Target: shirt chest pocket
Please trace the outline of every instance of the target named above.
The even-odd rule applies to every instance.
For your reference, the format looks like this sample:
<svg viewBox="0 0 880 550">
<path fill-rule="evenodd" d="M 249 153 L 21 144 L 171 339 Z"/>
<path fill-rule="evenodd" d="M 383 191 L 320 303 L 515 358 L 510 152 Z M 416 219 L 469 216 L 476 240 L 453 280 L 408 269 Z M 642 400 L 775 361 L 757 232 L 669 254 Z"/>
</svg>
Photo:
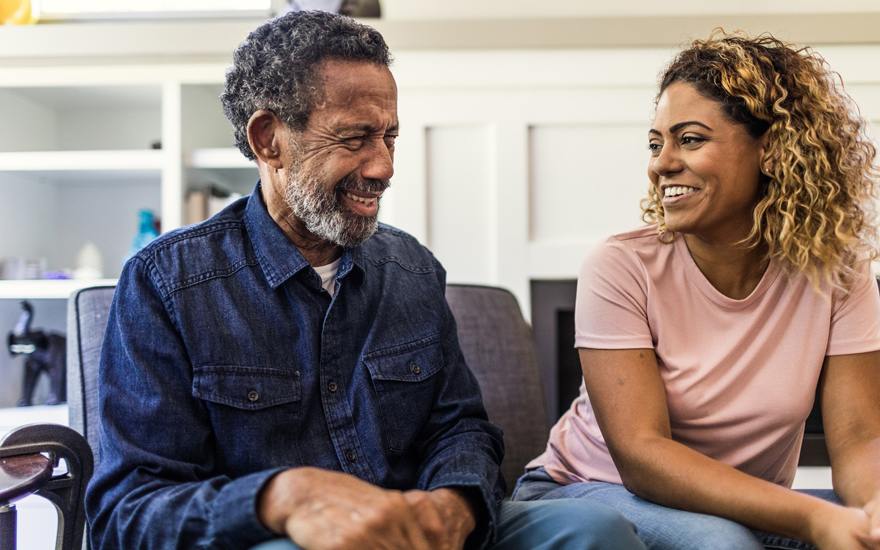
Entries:
<svg viewBox="0 0 880 550">
<path fill-rule="evenodd" d="M 298 463 L 297 433 L 294 427 L 299 424 L 301 393 L 301 378 L 298 371 L 264 367 L 225 365 L 210 365 L 193 368 L 192 394 L 202 400 L 209 415 L 216 448 L 218 466 L 240 475 L 256 470 Z"/>
<path fill-rule="evenodd" d="M 406 452 L 428 422 L 434 407 L 437 382 L 440 378 L 437 374 L 443 368 L 443 355 L 439 341 L 434 339 L 399 346 L 365 355 L 363 359 L 369 371 L 378 400 L 385 436 L 390 450 L 396 452 Z"/>
<path fill-rule="evenodd" d="M 301 401 L 300 371 L 290 371 L 272 368 L 235 366 L 224 365 L 222 366 L 206 366 L 196 367 L 193 372 L 193 395 L 199 399 L 244 410 L 256 411 L 279 405 Z"/>
</svg>

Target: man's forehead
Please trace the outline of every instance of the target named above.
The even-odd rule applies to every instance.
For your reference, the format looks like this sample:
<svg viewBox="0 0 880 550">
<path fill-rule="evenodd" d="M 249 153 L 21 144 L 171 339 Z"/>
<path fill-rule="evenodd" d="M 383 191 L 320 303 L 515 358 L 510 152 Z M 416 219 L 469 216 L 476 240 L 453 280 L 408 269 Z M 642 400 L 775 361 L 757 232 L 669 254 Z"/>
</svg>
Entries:
<svg viewBox="0 0 880 550">
<path fill-rule="evenodd" d="M 357 62 L 334 60 L 329 60 L 323 65 L 321 99 L 310 115 L 310 122 L 337 131 L 371 133 L 388 131 L 397 127 L 397 89 L 390 72 L 386 66 L 365 62 Z"/>
<path fill-rule="evenodd" d="M 349 61 L 331 58 L 321 61 L 316 68 L 316 74 L 324 89 L 324 93 L 364 88 L 377 87 L 392 89 L 396 98 L 396 82 L 392 74 L 386 65 L 363 61 Z"/>
</svg>

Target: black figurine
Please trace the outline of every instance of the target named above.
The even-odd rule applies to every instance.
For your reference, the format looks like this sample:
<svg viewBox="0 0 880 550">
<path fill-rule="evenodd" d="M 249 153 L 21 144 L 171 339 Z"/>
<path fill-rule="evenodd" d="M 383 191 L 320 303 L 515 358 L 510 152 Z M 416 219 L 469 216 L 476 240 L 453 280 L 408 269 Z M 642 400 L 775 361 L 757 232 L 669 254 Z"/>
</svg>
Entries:
<svg viewBox="0 0 880 550">
<path fill-rule="evenodd" d="M 49 375 L 50 391 L 46 404 L 55 405 L 66 401 L 66 339 L 64 335 L 53 332 L 47 333 L 39 329 L 32 331 L 30 327 L 33 316 L 33 308 L 29 302 L 22 301 L 21 306 L 23 310 L 14 328 L 8 335 L 8 348 L 11 355 L 25 355 L 25 368 L 22 394 L 18 406 L 32 406 L 33 392 L 40 374 L 45 371 Z"/>
</svg>

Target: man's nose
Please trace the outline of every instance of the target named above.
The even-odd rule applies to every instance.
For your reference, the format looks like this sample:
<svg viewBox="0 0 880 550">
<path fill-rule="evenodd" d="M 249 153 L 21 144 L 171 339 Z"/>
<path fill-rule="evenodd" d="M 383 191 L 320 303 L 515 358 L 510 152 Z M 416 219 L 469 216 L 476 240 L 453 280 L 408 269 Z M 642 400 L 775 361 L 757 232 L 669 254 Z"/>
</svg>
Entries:
<svg viewBox="0 0 880 550">
<path fill-rule="evenodd" d="M 385 144 L 384 140 L 379 140 L 370 147 L 361 172 L 362 178 L 371 179 L 387 180 L 392 178 L 394 172 L 393 165 L 393 151 Z"/>
</svg>

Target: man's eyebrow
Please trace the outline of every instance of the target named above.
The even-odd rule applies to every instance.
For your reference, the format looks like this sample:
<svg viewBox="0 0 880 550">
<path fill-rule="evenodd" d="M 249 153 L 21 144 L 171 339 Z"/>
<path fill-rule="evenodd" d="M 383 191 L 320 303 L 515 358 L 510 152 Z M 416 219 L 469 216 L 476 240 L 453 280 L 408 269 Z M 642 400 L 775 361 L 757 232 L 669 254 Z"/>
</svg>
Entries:
<svg viewBox="0 0 880 550">
<path fill-rule="evenodd" d="M 357 124 L 359 125 L 348 126 L 342 129 L 343 131 L 350 132 L 355 132 L 369 134 L 373 134 L 382 131 L 381 127 L 375 125 L 369 124 Z M 399 124 L 396 124 L 384 130 L 384 133 L 393 132 L 397 132 L 399 128 Z"/>
</svg>

